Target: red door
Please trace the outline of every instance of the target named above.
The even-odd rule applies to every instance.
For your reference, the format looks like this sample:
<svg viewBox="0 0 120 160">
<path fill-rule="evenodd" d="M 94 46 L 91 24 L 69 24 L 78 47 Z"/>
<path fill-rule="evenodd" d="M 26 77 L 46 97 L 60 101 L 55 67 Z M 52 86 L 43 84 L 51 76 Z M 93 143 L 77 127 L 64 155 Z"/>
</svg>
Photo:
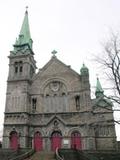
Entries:
<svg viewBox="0 0 120 160">
<path fill-rule="evenodd" d="M 77 149 L 81 150 L 82 149 L 81 144 L 81 137 L 79 132 L 75 132 L 71 134 L 71 148 L 73 149 Z"/>
<path fill-rule="evenodd" d="M 51 141 L 51 150 L 54 151 L 57 149 L 55 148 L 61 148 L 61 144 L 62 138 L 60 133 L 59 132 L 55 132 L 52 134 Z"/>
<path fill-rule="evenodd" d="M 34 147 L 35 151 L 41 151 L 43 148 L 42 136 L 41 136 L 40 132 L 36 132 L 34 136 Z"/>
<path fill-rule="evenodd" d="M 17 132 L 13 131 L 12 133 L 11 131 L 10 138 L 10 148 L 16 150 L 17 150 L 19 146 L 18 147 L 19 144 L 18 143 L 19 139 L 18 141 L 18 136 Z"/>
</svg>

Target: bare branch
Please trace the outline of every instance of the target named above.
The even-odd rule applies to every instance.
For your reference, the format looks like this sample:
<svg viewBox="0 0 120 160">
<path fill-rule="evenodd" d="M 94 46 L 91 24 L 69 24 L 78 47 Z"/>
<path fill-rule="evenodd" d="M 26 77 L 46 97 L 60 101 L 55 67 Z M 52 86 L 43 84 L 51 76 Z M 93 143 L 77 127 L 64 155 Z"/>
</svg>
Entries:
<svg viewBox="0 0 120 160">
<path fill-rule="evenodd" d="M 95 57 L 97 62 L 104 67 L 104 71 L 108 80 L 109 80 L 110 84 L 111 84 L 112 92 L 110 92 L 110 96 L 109 97 L 105 96 L 103 97 L 106 97 L 108 99 L 112 102 L 116 104 L 120 109 L 120 37 L 118 33 L 117 34 L 111 33 L 111 38 L 104 43 L 103 46 L 103 55 L 98 57 Z M 116 123 L 120 124 L 120 121 L 115 121 Z M 119 109 L 113 110 L 116 111 L 120 111 Z M 104 107 L 109 110 L 111 108 L 108 108 Z M 100 107 L 102 107 L 101 105 Z"/>
</svg>

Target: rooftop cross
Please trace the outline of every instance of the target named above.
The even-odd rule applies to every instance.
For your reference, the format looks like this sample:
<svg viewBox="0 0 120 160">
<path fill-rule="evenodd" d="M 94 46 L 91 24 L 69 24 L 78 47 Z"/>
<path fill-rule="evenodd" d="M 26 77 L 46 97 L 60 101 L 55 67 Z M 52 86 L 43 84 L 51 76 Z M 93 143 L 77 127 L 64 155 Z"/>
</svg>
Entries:
<svg viewBox="0 0 120 160">
<path fill-rule="evenodd" d="M 57 53 L 56 49 L 55 51 L 54 49 L 51 53 L 53 54 L 53 56 L 54 58 Z"/>
<path fill-rule="evenodd" d="M 28 6 L 26 6 L 26 13 L 28 10 Z"/>
</svg>

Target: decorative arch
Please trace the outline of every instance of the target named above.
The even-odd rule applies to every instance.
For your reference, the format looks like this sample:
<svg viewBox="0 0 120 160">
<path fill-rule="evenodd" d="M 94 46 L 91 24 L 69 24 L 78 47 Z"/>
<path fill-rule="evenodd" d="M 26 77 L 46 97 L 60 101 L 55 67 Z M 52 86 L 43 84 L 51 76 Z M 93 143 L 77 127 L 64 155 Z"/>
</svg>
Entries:
<svg viewBox="0 0 120 160">
<path fill-rule="evenodd" d="M 62 133 L 59 131 L 53 131 L 51 135 L 51 150 L 54 151 L 57 149 L 55 148 L 61 148 L 62 142 Z"/>
<path fill-rule="evenodd" d="M 44 132 L 41 128 L 37 127 L 38 128 L 30 128 L 29 135 L 33 138 L 34 138 L 34 134 L 37 132 L 40 132 L 42 136 L 42 137 L 46 136 Z"/>
<path fill-rule="evenodd" d="M 71 86 L 70 83 L 66 82 L 66 80 L 62 78 L 58 77 L 54 78 L 50 78 L 43 82 L 43 84 L 41 86 L 41 92 L 44 93 L 44 90 L 46 86 L 50 83 L 54 81 L 58 81 L 62 83 L 66 86 L 66 90 L 70 90 Z"/>
<path fill-rule="evenodd" d="M 39 151 L 43 150 L 43 141 L 42 134 L 38 131 L 37 130 L 34 134 L 34 147 L 35 151 Z"/>
<path fill-rule="evenodd" d="M 68 92 L 67 88 L 66 83 L 65 83 L 59 79 L 55 78 L 54 78 L 52 79 L 51 79 L 45 83 L 44 84 L 43 89 L 43 93 L 44 109 L 43 107 L 44 112 L 61 112 L 68 111 Z"/>
<path fill-rule="evenodd" d="M 19 136 L 17 132 L 15 131 L 11 131 L 9 135 L 10 149 L 16 150 L 20 147 L 19 140 Z"/>
<path fill-rule="evenodd" d="M 76 127 L 72 127 L 68 132 L 68 137 L 70 137 L 73 132 L 79 132 L 81 134 L 81 138 L 83 136 L 84 132 L 85 131 L 81 128 Z"/>
<path fill-rule="evenodd" d="M 73 149 L 77 149 L 81 150 L 82 148 L 82 144 L 81 135 L 79 131 L 76 130 L 72 132 L 71 135 L 71 148 Z"/>
</svg>

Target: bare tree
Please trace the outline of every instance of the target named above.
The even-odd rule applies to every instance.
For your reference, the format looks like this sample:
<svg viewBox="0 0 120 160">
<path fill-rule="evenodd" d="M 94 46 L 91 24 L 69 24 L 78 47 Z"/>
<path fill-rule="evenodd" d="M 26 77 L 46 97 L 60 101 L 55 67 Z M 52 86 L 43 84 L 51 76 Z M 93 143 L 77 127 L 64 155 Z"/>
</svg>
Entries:
<svg viewBox="0 0 120 160">
<path fill-rule="evenodd" d="M 112 87 L 111 87 L 113 91 L 112 94 L 114 91 L 114 95 L 109 96 L 108 98 L 112 99 L 114 101 L 119 104 L 120 104 L 120 36 L 118 34 L 114 35 L 116 34 L 111 34 L 111 38 L 106 42 L 103 45 L 103 52 L 104 54 L 102 56 L 96 57 L 97 61 L 98 62 L 103 65 L 103 66 L 105 70 L 104 70 L 108 78 L 108 80 L 110 80 Z"/>
<path fill-rule="evenodd" d="M 117 34 L 114 34 L 112 33 L 109 40 L 108 40 L 102 44 L 103 48 L 103 55 L 102 53 L 100 57 L 100 55 L 95 58 L 95 62 L 96 61 L 100 64 L 101 64 L 104 69 L 104 72 L 107 76 L 107 81 L 108 79 L 111 85 L 111 91 L 109 96 L 104 95 L 106 96 L 105 97 L 109 99 L 114 103 L 115 103 L 117 107 L 115 110 L 115 108 L 112 110 L 116 111 L 120 111 L 120 36 L 117 32 Z M 119 120 L 115 122 L 120 124 L 120 122 Z"/>
</svg>

